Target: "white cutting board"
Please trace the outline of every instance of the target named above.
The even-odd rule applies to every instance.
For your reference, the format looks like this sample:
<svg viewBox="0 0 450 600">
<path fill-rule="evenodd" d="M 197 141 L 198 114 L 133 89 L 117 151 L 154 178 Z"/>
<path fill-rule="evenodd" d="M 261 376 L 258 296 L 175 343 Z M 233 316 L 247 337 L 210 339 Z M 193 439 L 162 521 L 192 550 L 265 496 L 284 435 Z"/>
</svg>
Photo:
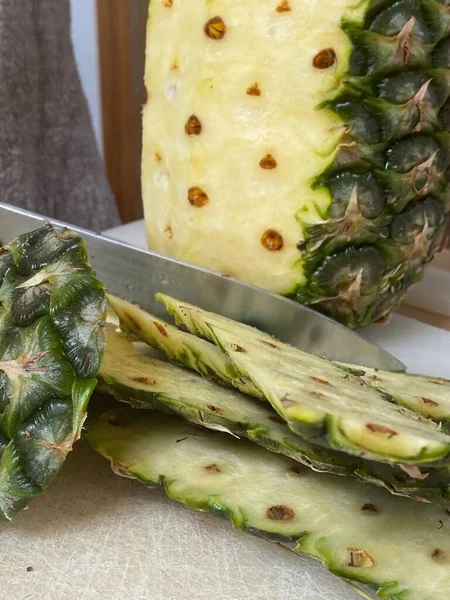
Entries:
<svg viewBox="0 0 450 600">
<path fill-rule="evenodd" d="M 160 491 L 148 490 L 137 482 L 119 478 L 110 472 L 107 462 L 81 442 L 77 446 L 49 491 L 32 503 L 30 509 L 18 516 L 13 525 L 0 524 L 0 600 L 359 600 L 357 596 L 342 582 L 327 572 L 315 561 L 297 556 L 282 548 L 234 530 L 230 525 L 207 514 L 191 512 L 180 504 L 168 500 Z M 363 335 L 386 348 L 407 364 L 411 371 L 449 377 L 450 333 L 395 315 L 388 327 L 370 327 Z M 143 242 L 142 225 L 124 227 L 126 235 L 119 236 L 131 243 Z"/>
</svg>

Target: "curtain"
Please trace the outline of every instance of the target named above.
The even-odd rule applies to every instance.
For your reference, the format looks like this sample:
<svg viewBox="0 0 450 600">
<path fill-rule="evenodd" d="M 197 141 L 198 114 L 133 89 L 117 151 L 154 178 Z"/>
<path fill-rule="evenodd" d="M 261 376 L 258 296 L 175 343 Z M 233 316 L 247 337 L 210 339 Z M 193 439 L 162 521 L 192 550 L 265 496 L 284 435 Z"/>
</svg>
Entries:
<svg viewBox="0 0 450 600">
<path fill-rule="evenodd" d="M 0 201 L 11 204 L 88 229 L 100 231 L 120 224 L 117 207 L 106 177 L 76 65 L 71 38 L 69 0 L 0 0 Z"/>
</svg>

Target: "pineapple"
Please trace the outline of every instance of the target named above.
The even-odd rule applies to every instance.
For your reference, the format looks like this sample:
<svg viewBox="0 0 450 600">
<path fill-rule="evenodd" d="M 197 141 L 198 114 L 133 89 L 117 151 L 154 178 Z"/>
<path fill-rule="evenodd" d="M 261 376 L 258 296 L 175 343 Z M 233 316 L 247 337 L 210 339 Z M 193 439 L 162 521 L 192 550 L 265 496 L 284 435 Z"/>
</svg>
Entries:
<svg viewBox="0 0 450 600">
<path fill-rule="evenodd" d="M 110 461 L 116 474 L 136 479 L 150 487 L 163 487 L 170 498 L 183 502 L 192 509 L 207 510 L 231 521 L 235 527 L 287 547 L 297 553 L 306 553 L 319 560 L 334 573 L 356 583 L 364 598 L 363 584 L 369 585 L 384 600 L 448 600 L 450 585 L 450 529 L 447 525 L 448 514 L 441 508 L 392 497 L 386 491 L 363 485 L 349 478 L 316 473 L 285 457 L 270 453 L 252 443 L 195 427 L 173 417 L 129 409 L 122 409 L 105 414 L 88 429 L 87 440 L 94 449 Z"/>
<path fill-rule="evenodd" d="M 386 392 L 370 385 L 357 375 L 326 359 L 309 354 L 283 343 L 256 329 L 158 293 L 157 298 L 163 302 L 179 324 L 185 327 L 192 333 L 213 342 L 226 353 L 241 376 L 252 381 L 294 432 L 315 443 L 381 462 L 414 466 L 431 464 L 435 466 L 450 464 L 450 436 L 443 431 L 439 425 L 406 408 L 401 408 L 395 404 L 395 398 Z"/>
<path fill-rule="evenodd" d="M 157 0 L 150 5 L 146 70 L 147 103 L 144 109 L 142 184 L 149 248 L 191 262 L 298 300 L 354 328 L 384 318 L 401 300 L 443 243 L 450 206 L 448 185 L 450 104 L 450 11 L 447 0 L 217 0 L 189 3 L 178 0 Z"/>
<path fill-rule="evenodd" d="M 55 229 L 50 224 L 40 229 L 20 237 L 6 248 L 0 248 L 0 518 L 11 520 L 16 513 L 26 507 L 30 500 L 44 491 L 56 475 L 80 434 L 85 419 L 88 401 L 97 384 L 97 376 L 103 352 L 104 339 L 103 330 L 106 304 L 105 291 L 87 262 L 85 245 L 77 234 L 67 229 Z"/>
<path fill-rule="evenodd" d="M 209 377 L 235 387 L 245 394 L 264 400 L 263 394 L 253 384 L 250 380 L 241 376 L 231 361 L 215 346 L 207 341 L 180 330 L 143 310 L 138 306 L 112 295 L 108 295 L 109 302 L 119 318 L 121 330 L 133 336 L 152 347 L 162 351 L 169 360 L 180 363 L 196 371 L 203 376 Z"/>
<path fill-rule="evenodd" d="M 108 295 L 108 299 L 119 319 L 121 329 L 152 347 L 163 351 L 169 360 L 181 363 L 205 376 L 224 382 L 235 387 L 244 393 L 264 400 L 262 392 L 247 378 L 238 372 L 229 358 L 215 346 L 201 338 L 180 330 L 143 310 L 138 306 L 115 296 Z M 369 384 L 388 393 L 396 403 L 407 408 L 448 428 L 450 421 L 450 381 L 441 378 L 403 373 L 396 373 L 352 365 L 337 363 L 343 369 L 361 378 Z M 182 305 L 166 296 L 159 296 L 180 319 Z M 191 322 L 190 329 L 195 332 L 195 327 Z"/>
<path fill-rule="evenodd" d="M 367 382 L 385 391 L 392 396 L 395 402 L 406 407 L 423 416 L 442 424 L 444 428 L 449 428 L 450 422 L 450 380 L 422 375 L 414 375 L 403 373 L 394 373 L 350 365 L 341 365 L 361 377 Z"/>
<path fill-rule="evenodd" d="M 385 488 L 393 494 L 424 502 L 435 502 L 450 507 L 450 475 L 431 468 L 426 477 L 417 479 L 399 467 L 392 467 L 350 456 L 343 453 L 318 447 L 290 431 L 286 424 L 268 405 L 206 380 L 173 365 L 149 357 L 140 353 L 125 335 L 108 326 L 106 350 L 100 373 L 99 384 L 100 390 L 138 409 L 150 409 L 177 414 L 194 424 L 240 437 L 245 437 L 273 452 L 285 455 L 316 471 L 351 477 Z M 176 333 L 166 324 L 166 346 L 179 347 Z M 207 365 L 211 354 L 203 355 L 203 348 L 200 352 Z"/>
</svg>

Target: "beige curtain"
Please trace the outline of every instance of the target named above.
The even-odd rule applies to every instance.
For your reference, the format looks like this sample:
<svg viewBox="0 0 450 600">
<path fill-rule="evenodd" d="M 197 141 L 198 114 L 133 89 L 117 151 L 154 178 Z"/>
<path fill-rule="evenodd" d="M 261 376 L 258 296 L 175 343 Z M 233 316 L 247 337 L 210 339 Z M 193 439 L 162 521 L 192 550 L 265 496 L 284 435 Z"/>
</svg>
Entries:
<svg viewBox="0 0 450 600">
<path fill-rule="evenodd" d="M 0 201 L 12 204 L 83 227 L 100 231 L 120 223 L 117 208 L 106 178 L 102 161 L 97 147 L 87 104 L 81 86 L 75 62 L 70 33 L 70 0 L 0 0 Z"/>
</svg>

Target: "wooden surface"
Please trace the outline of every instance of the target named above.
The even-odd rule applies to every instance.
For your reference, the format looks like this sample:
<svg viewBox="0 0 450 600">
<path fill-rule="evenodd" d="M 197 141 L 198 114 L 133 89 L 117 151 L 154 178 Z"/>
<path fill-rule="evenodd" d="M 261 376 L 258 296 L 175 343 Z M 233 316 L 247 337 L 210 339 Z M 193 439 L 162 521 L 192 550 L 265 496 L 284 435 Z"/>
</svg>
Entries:
<svg viewBox="0 0 450 600">
<path fill-rule="evenodd" d="M 450 249 L 446 249 L 436 255 L 432 263 L 433 266 L 441 269 L 450 271 Z"/>
<path fill-rule="evenodd" d="M 145 89 L 143 83 L 145 52 L 145 35 L 147 12 L 149 0 L 97 0 L 102 107 L 105 165 L 109 181 L 116 198 L 120 214 L 124 223 L 141 218 L 143 213 L 141 190 L 141 147 L 142 127 L 141 108 L 145 101 Z"/>
<path fill-rule="evenodd" d="M 437 313 L 412 306 L 404 305 L 397 309 L 396 313 L 410 318 L 447 331 L 450 331 L 450 317 Z"/>
<path fill-rule="evenodd" d="M 432 310 L 428 310 L 422 307 L 413 306 L 408 304 L 408 298 L 404 304 L 396 310 L 397 313 L 410 318 L 445 330 L 450 331 L 450 316 L 447 314 L 442 314 Z M 441 271 L 450 272 L 450 249 L 446 249 L 438 254 L 436 256 L 427 268 L 430 269 L 436 269 Z M 441 293 L 441 290 L 434 289 L 430 289 L 428 294 L 433 295 Z M 444 278 L 449 276 L 444 275 L 442 279 L 444 283 Z M 450 304 L 450 298 L 448 298 L 448 304 Z"/>
</svg>

